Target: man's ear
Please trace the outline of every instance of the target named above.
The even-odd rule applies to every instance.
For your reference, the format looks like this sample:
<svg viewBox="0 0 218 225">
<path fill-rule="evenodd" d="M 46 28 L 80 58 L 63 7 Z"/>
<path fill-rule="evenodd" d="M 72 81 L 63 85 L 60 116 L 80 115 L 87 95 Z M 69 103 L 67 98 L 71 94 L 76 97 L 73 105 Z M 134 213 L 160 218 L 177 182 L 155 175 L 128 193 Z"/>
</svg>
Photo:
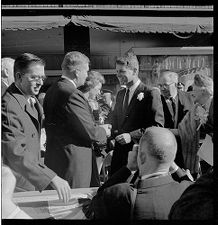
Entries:
<svg viewBox="0 0 218 225">
<path fill-rule="evenodd" d="M 137 75 L 138 73 L 138 69 L 134 68 L 133 71 L 134 75 Z"/>
<path fill-rule="evenodd" d="M 20 80 L 21 78 L 21 74 L 22 73 L 18 72 L 14 75 L 15 79 L 16 80 Z"/>
</svg>

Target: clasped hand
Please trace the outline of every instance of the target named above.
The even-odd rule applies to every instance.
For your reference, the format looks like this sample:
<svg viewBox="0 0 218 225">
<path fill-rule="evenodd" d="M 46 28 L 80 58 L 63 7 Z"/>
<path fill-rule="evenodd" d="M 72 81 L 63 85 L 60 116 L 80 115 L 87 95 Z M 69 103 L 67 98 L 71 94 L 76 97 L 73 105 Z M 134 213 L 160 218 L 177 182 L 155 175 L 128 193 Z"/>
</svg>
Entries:
<svg viewBox="0 0 218 225">
<path fill-rule="evenodd" d="M 111 131 L 112 125 L 110 124 L 103 124 L 99 125 L 99 126 L 105 129 L 107 137 L 110 137 L 111 135 Z"/>
<path fill-rule="evenodd" d="M 129 133 L 124 133 L 122 134 L 121 134 L 117 136 L 116 136 L 115 140 L 120 144 L 122 145 L 127 144 L 131 142 L 131 137 Z"/>
</svg>

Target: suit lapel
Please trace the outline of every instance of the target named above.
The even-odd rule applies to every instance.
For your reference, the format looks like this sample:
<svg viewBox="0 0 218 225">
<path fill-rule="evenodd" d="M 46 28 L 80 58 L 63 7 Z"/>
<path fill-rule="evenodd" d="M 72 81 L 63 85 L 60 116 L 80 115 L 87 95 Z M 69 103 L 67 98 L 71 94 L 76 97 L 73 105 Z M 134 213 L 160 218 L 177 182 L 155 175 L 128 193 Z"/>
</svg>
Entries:
<svg viewBox="0 0 218 225">
<path fill-rule="evenodd" d="M 41 125 L 41 121 L 39 119 L 37 114 L 33 112 L 33 111 L 30 105 L 27 101 L 26 99 L 16 86 L 13 83 L 10 87 L 9 91 L 15 98 L 21 107 L 23 111 L 27 113 L 28 114 L 35 125 L 38 131 L 40 131 Z M 38 115 L 39 113 L 41 118 L 41 112 L 38 111 Z M 39 104 L 40 104 L 37 100 L 35 101 Z"/>
</svg>

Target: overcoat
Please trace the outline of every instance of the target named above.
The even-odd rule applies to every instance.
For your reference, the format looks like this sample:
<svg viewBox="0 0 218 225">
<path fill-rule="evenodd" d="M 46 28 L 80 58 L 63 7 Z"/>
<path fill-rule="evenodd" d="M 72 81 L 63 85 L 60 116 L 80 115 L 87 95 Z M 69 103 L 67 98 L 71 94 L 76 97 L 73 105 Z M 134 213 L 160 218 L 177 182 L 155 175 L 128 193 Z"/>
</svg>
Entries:
<svg viewBox="0 0 218 225">
<path fill-rule="evenodd" d="M 15 174 L 16 180 L 16 186 L 15 191 L 25 191 L 42 190 L 46 188 L 49 184 L 56 174 L 51 170 L 43 164 L 40 153 L 40 136 L 41 126 L 43 118 L 43 111 L 41 106 L 35 97 L 35 107 L 37 111 L 35 114 L 27 100 L 18 88 L 13 83 L 7 90 L 5 94 L 2 99 L 2 149 L 3 163 L 7 165 L 12 169 Z"/>
<path fill-rule="evenodd" d="M 61 78 L 57 82 L 50 87 L 47 92 L 45 97 L 43 106 L 45 115 L 45 127 L 47 138 L 45 157 L 45 164 L 50 168 L 56 172 L 59 176 L 68 181 L 71 188 L 86 188 L 92 186 L 99 186 L 99 178 L 97 168 L 96 161 L 92 147 L 93 142 L 104 144 L 106 141 L 106 133 L 104 129 L 95 124 L 94 120 L 87 101 L 81 91 L 77 89 L 71 81 L 65 78 Z"/>
</svg>

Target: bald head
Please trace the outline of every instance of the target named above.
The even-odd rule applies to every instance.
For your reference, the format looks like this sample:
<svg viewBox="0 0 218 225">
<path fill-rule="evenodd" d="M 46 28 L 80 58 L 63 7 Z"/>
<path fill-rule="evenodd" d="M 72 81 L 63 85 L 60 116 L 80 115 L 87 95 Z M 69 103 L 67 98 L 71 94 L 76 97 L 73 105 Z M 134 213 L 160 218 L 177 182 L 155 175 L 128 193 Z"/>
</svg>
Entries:
<svg viewBox="0 0 218 225">
<path fill-rule="evenodd" d="M 158 164 L 170 164 L 174 161 L 177 149 L 177 143 L 175 137 L 172 132 L 165 128 L 157 127 L 149 127 L 151 128 L 147 128 L 144 134 L 140 140 L 140 152 L 139 157 L 141 161 L 141 165 L 142 164 L 146 162 L 148 158 Z"/>
<path fill-rule="evenodd" d="M 14 64 L 15 60 L 11 58 L 6 57 L 1 59 L 1 76 L 4 81 L 5 82 L 9 85 L 14 82 Z"/>
</svg>

